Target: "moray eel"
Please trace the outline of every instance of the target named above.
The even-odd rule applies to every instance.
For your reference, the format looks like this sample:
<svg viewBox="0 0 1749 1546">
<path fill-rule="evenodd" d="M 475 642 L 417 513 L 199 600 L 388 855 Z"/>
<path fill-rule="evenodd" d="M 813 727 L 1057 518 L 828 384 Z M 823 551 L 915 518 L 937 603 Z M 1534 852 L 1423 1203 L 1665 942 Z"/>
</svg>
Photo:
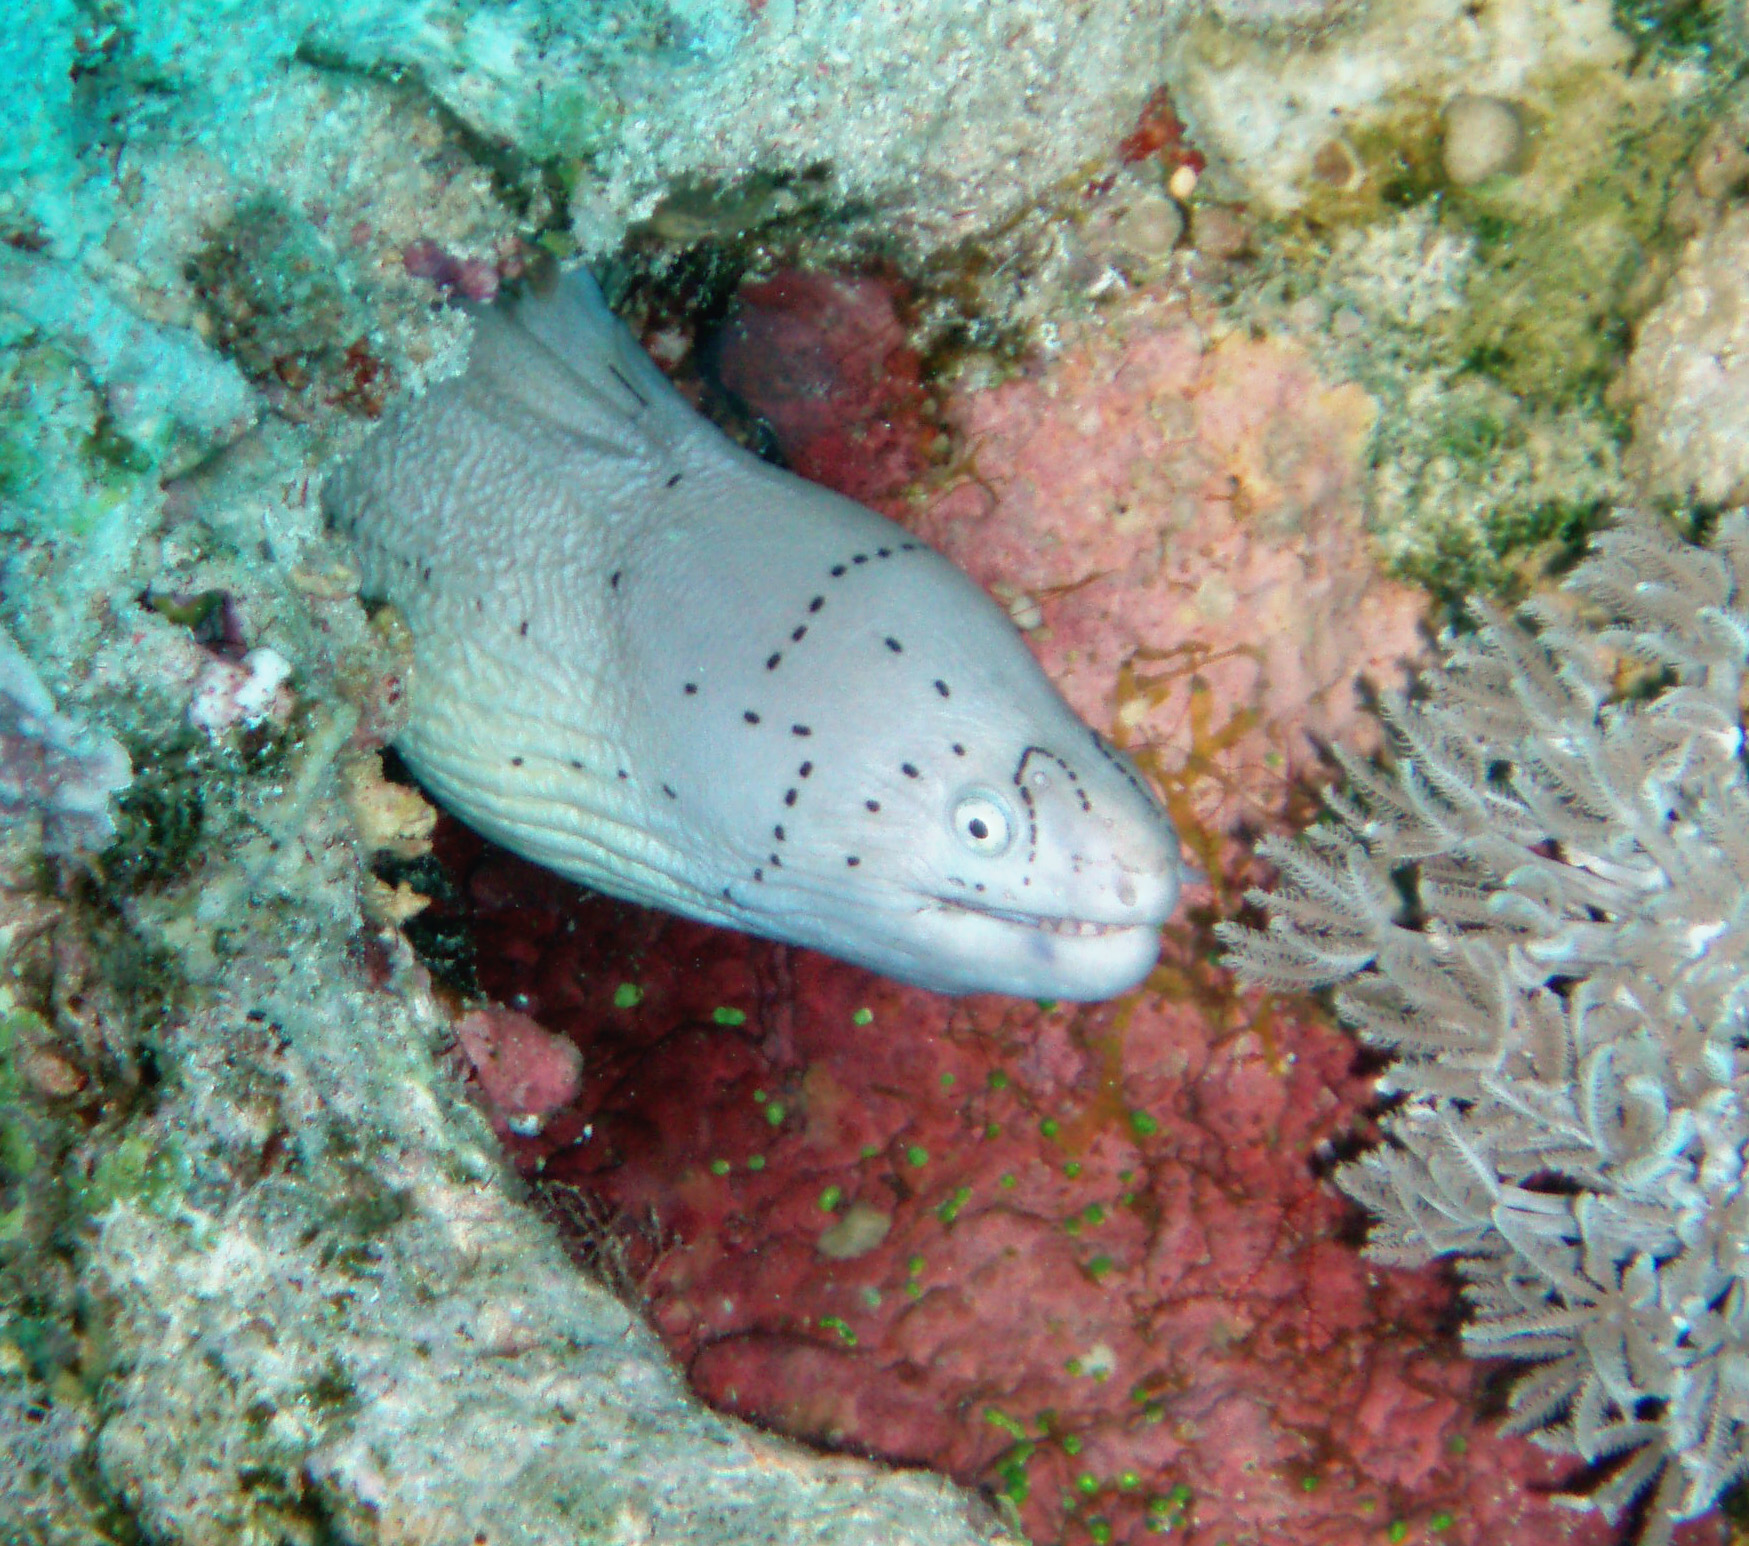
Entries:
<svg viewBox="0 0 1749 1546">
<path fill-rule="evenodd" d="M 479 315 L 466 370 L 400 410 L 323 487 L 329 521 L 356 541 L 367 593 L 395 604 L 411 629 L 415 648 L 411 722 L 395 744 L 412 772 L 440 804 L 501 845 L 604 893 L 825 952 L 931 990 L 1099 1000 L 1130 989 L 1150 970 L 1181 883 L 1180 843 L 1167 816 L 1129 761 L 1066 707 L 1001 609 L 949 562 L 886 518 L 744 453 L 684 402 L 608 309 L 592 277 L 582 270 Z"/>
</svg>

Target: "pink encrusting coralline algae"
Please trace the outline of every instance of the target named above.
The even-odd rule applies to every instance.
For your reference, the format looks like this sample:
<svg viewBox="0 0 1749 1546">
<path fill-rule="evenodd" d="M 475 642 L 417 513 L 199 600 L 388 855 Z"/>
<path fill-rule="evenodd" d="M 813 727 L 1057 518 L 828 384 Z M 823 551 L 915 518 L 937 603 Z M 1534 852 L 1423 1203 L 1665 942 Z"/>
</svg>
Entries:
<svg viewBox="0 0 1749 1546">
<path fill-rule="evenodd" d="M 1241 993 L 1217 966 L 1207 929 L 1256 875 L 1234 828 L 1279 824 L 1321 737 L 1362 731 L 1354 677 L 1392 678 L 1417 646 L 1418 598 L 1371 568 L 1360 511 L 1361 461 L 1371 405 L 1356 387 L 1326 383 L 1290 345 L 1212 332 L 1187 303 L 1146 299 L 1005 383 L 927 398 L 886 285 L 783 275 L 748 294 L 720 355 L 723 378 L 775 427 L 791 460 L 904 518 L 1004 598 L 1076 708 L 1133 750 L 1166 792 L 1208 878 L 1144 989 L 1113 1004 L 1069 1008 L 993 997 L 944 1000 L 817 956 L 587 897 L 445 822 L 438 850 L 464 879 L 484 988 L 582 1047 L 581 1096 L 509 1148 L 524 1171 L 594 1199 L 573 1218 L 618 1218 L 612 1247 L 697 1389 L 718 1406 L 824 1445 L 935 1467 L 989 1490 L 1037 1542 L 1498 1542 L 1607 1542 L 1609 1529 L 1552 1501 L 1573 1472 L 1480 1416 L 1487 1378 L 1457 1350 L 1453 1288 L 1440 1275 L 1379 1269 L 1359 1256 L 1360 1219 L 1323 1177 L 1344 1146 L 1371 1139 L 1371 1082 L 1350 1039 L 1311 1005 Z M 787 349 L 766 380 L 757 364 L 774 337 Z"/>
<path fill-rule="evenodd" d="M 581 1088 L 582 1059 L 575 1042 L 549 1032 L 528 1016 L 495 1004 L 467 1013 L 456 1025 L 456 1036 L 495 1129 L 501 1137 L 510 1132 L 524 1137 L 538 1134 L 549 1116 L 575 1103 Z"/>
<path fill-rule="evenodd" d="M 1366 734 L 1356 680 L 1395 681 L 1419 648 L 1420 595 L 1380 575 L 1368 552 L 1361 505 L 1364 443 L 1374 410 L 1359 386 L 1324 382 L 1294 347 L 1232 333 L 1217 337 L 1186 302 L 1143 302 L 1105 331 L 1090 329 L 1048 368 L 948 401 L 961 461 L 948 489 L 927 504 L 913 526 L 997 594 L 1006 597 L 1050 674 L 1080 713 L 1138 752 L 1166 789 L 1183 830 L 1207 833 L 1278 818 L 1289 786 L 1313 765 L 1313 739 Z"/>
</svg>

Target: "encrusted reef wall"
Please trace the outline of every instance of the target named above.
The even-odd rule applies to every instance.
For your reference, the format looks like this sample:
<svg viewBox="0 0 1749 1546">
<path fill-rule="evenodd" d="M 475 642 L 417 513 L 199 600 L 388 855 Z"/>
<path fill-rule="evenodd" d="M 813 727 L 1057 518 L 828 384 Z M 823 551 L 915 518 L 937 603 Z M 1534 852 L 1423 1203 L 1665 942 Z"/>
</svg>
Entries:
<svg viewBox="0 0 1749 1546">
<path fill-rule="evenodd" d="M 0 951 L 0 1539 L 35 1541 L 991 1541 L 1012 1538 L 991 1509 L 935 1478 L 810 1455 L 708 1412 L 690 1396 L 640 1317 L 566 1261 L 445 1059 L 454 1019 L 391 926 L 403 899 L 367 874 L 370 852 L 405 844 L 430 813 L 376 772 L 405 682 L 393 623 L 366 617 L 348 556 L 323 534 L 312 484 L 397 394 L 452 366 L 468 324 L 442 298 L 485 300 L 533 254 L 611 249 L 634 227 L 673 240 L 830 210 L 843 230 L 880 223 L 918 254 L 1011 215 L 1126 133 L 1146 97 L 1169 6 L 1004 4 L 950 19 L 929 5 L 361 6 L 125 4 L 30 0 L 0 41 L 0 455 L 5 625 L 23 651 L 0 642 Z"/>
<path fill-rule="evenodd" d="M 1236 832 L 1288 826 L 1321 739 L 1355 733 L 1354 673 L 1390 674 L 1413 646 L 1422 593 L 1532 587 L 1623 499 L 1743 501 L 1741 331 L 1749 152 L 1736 3 L 1063 0 L 646 0 L 356 0 L 19 0 L 0 39 L 0 1174 L 0 1542 L 1000 1542 L 1046 1531 L 1103 1546 L 1123 1530 L 1347 1542 L 1361 1529 L 1471 1543 L 1548 1511 L 1525 1466 L 1464 1465 L 1470 1411 L 1451 1355 L 1431 1385 L 1411 1368 L 1445 1292 L 1432 1278 L 1376 1280 L 1352 1258 L 1314 1154 L 1366 1100 L 1345 1040 L 1309 1003 L 1281 1015 L 1219 980 L 1208 930 L 1253 876 Z M 975 1430 L 957 1469 L 995 1502 L 930 1476 L 815 1455 L 705 1410 L 685 1388 L 640 1312 L 575 1267 L 502 1154 L 534 1167 L 585 1124 L 575 1047 L 522 1009 L 463 1002 L 399 928 L 426 905 L 406 866 L 429 860 L 434 812 L 382 768 L 403 711 L 410 651 L 396 617 L 366 605 L 351 554 L 321 527 L 320 479 L 394 401 L 458 368 L 468 312 L 542 262 L 619 258 L 621 287 L 662 363 L 690 368 L 695 314 L 731 315 L 714 365 L 800 469 L 902 515 L 1000 596 L 1079 709 L 1127 743 L 1169 796 L 1208 880 L 1149 994 L 1111 1010 L 1152 1106 L 1104 1112 L 1166 1178 L 1155 1229 L 1200 1142 L 1258 1191 L 1232 1240 L 1273 1237 L 1292 1272 L 1246 1280 L 1256 1340 L 1143 1316 L 1073 1368 L 1094 1448 L 1059 1423 L 1052 1344 L 1027 1346 L 1027 1420 L 978 1403 L 987 1323 L 925 1415 Z M 1352 1287 L 1316 1311 L 1329 1353 L 1304 1405 L 1370 1380 L 1350 1450 L 1317 1441 L 1276 1397 L 1301 1280 Z M 1077 1259 L 1052 1173 L 1025 1215 L 1080 1305 L 1140 1268 L 1107 1252 Z M 1003 1006 L 1046 1094 L 1081 1097 L 1081 1046 L 1045 1006 Z M 746 1167 L 795 1203 L 785 1259 L 819 1268 L 816 1233 L 848 1198 L 771 1166 Z M 1203 1046 L 1238 1095 L 1191 1133 L 1162 1125 Z M 1197 1379 L 1142 1387 L 1144 1427 L 1104 1379 L 1162 1341 Z M 969 1182 L 916 1212 L 938 1234 L 1003 1213 Z M 1187 1261 L 1161 1227 L 1162 1282 L 1204 1272 L 1196 1303 L 1236 1298 L 1213 1253 Z M 1185 1396 L 1230 1384 L 1258 1424 L 1223 1438 Z M 752 1371 L 740 1407 L 770 1416 L 809 1380 Z M 1037 1138 L 1066 1183 L 1083 1175 L 1047 1118 Z M 1109 1211 L 1133 1245 L 1151 1214 L 1127 1192 Z M 807 353 L 814 313 L 862 333 Z M 845 1425 L 822 1398 L 821 1437 L 882 1443 Z M 1129 1188 L 1128 1147 L 1087 1176 Z M 1075 1228 L 1103 1226 L 1108 1207 L 1075 1193 Z M 1601 1541 L 1602 1521 L 1581 1516 L 1559 1539 Z M 1399 1337 L 1386 1369 L 1367 1327 Z"/>
</svg>

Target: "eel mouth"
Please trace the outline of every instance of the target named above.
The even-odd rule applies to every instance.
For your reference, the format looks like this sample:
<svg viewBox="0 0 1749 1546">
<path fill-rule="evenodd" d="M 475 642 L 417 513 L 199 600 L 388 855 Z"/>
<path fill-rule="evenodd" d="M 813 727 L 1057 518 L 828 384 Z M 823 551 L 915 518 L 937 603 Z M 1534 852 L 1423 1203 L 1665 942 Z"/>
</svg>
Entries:
<svg viewBox="0 0 1749 1546">
<path fill-rule="evenodd" d="M 935 902 L 945 910 L 960 912 L 1061 937 L 1074 938 L 1096 938 L 1128 933 L 1153 926 L 1143 919 L 1110 922 L 1028 913 L 993 907 L 974 905 L 958 899 L 935 897 Z"/>
</svg>

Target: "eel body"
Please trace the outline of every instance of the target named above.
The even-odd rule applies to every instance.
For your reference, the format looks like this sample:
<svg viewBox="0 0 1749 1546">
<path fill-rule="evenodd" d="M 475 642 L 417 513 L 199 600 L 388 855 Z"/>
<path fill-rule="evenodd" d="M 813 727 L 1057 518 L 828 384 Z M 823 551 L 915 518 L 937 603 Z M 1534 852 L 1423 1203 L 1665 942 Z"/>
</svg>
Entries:
<svg viewBox="0 0 1749 1546">
<path fill-rule="evenodd" d="M 466 371 L 398 411 L 324 487 L 329 519 L 356 540 L 368 593 L 396 605 L 416 644 L 412 720 L 396 746 L 428 792 L 474 828 L 514 851 L 601 891 L 704 920 L 808 946 L 935 990 L 1094 1000 L 1128 990 L 1150 970 L 1181 883 L 1180 845 L 1171 823 L 1132 765 L 1066 707 L 1003 612 L 949 562 L 886 518 L 749 456 L 688 407 L 607 308 L 591 276 L 581 271 L 480 315 Z"/>
</svg>

